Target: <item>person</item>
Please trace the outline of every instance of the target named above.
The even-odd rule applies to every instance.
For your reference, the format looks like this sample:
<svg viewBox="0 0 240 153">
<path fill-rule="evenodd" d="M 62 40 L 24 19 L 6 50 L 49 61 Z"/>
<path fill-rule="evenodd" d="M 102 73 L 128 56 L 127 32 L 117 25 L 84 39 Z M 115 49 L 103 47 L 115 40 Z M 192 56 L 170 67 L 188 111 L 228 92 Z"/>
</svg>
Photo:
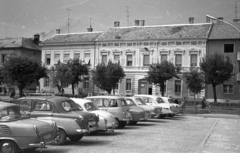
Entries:
<svg viewBox="0 0 240 153">
<path fill-rule="evenodd" d="M 64 88 L 62 88 L 61 93 L 63 96 L 64 92 Z"/>
<path fill-rule="evenodd" d="M 206 106 L 206 100 L 204 96 L 203 97 L 203 98 L 201 102 L 202 106 L 202 108 L 203 110 Z"/>
<path fill-rule="evenodd" d="M 12 90 L 10 94 L 10 98 L 12 98 L 13 99 L 15 95 L 15 90 Z"/>
</svg>

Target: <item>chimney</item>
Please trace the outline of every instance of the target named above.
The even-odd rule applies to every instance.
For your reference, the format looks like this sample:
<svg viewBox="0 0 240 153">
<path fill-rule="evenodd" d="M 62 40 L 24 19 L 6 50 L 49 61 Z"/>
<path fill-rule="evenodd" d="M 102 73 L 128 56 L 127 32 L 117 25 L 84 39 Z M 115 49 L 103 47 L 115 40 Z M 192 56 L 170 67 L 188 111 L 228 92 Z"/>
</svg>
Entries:
<svg viewBox="0 0 240 153">
<path fill-rule="evenodd" d="M 193 24 L 194 22 L 194 17 L 189 17 L 189 24 Z"/>
<path fill-rule="evenodd" d="M 62 29 L 56 29 L 56 34 L 60 34 L 60 30 Z"/>
<path fill-rule="evenodd" d="M 40 35 L 39 34 L 35 34 L 34 37 L 34 41 L 35 43 L 39 43 L 40 39 Z"/>
<path fill-rule="evenodd" d="M 233 19 L 233 22 L 238 23 L 240 23 L 240 19 Z"/>
<path fill-rule="evenodd" d="M 140 26 L 145 26 L 145 20 L 140 20 Z"/>
<path fill-rule="evenodd" d="M 119 21 L 115 21 L 114 23 L 114 27 L 119 27 L 120 26 L 120 22 Z"/>
<path fill-rule="evenodd" d="M 211 18 L 207 16 L 206 17 L 206 23 L 210 23 L 211 22 Z"/>
<path fill-rule="evenodd" d="M 140 20 L 135 20 L 135 26 L 139 26 L 139 24 Z"/>
<path fill-rule="evenodd" d="M 93 29 L 90 25 L 90 28 L 87 28 L 88 33 L 89 32 L 92 32 L 93 30 Z"/>
</svg>

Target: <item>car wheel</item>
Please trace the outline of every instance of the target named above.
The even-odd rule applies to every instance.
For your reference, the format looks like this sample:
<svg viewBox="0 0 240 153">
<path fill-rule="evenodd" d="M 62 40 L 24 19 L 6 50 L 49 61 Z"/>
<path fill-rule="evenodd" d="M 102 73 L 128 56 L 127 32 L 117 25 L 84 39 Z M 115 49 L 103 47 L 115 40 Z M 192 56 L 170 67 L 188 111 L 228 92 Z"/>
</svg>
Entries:
<svg viewBox="0 0 240 153">
<path fill-rule="evenodd" d="M 83 135 L 79 135 L 75 136 L 69 136 L 69 138 L 72 142 L 76 142 L 82 139 L 83 137 Z"/>
<path fill-rule="evenodd" d="M 59 139 L 52 144 L 57 145 L 61 145 L 65 143 L 66 141 L 67 136 L 66 135 L 65 131 L 63 129 L 59 129 L 58 131 Z"/>
<path fill-rule="evenodd" d="M 174 115 L 172 114 L 167 115 L 170 117 L 174 117 Z"/>
<path fill-rule="evenodd" d="M 120 121 L 119 124 L 119 128 L 124 128 L 126 126 L 127 122 L 128 121 Z"/>
<path fill-rule="evenodd" d="M 136 125 L 138 121 L 130 121 L 130 123 L 128 124 L 132 125 Z"/>
<path fill-rule="evenodd" d="M 166 118 L 165 117 L 165 115 L 162 114 L 157 117 L 160 119 Z"/>
<path fill-rule="evenodd" d="M 19 149 L 15 142 L 7 140 L 5 140 L 1 142 L 0 145 L 0 152 L 3 153 L 19 153 Z"/>
</svg>

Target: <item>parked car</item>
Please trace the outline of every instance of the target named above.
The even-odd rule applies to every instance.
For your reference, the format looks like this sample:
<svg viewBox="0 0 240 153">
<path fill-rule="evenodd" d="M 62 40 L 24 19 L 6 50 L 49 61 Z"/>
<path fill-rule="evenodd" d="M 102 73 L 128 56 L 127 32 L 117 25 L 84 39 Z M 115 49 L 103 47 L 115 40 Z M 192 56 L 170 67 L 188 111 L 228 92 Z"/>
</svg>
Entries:
<svg viewBox="0 0 240 153">
<path fill-rule="evenodd" d="M 34 119 L 30 119 L 30 116 L 23 111 L 20 111 L 20 107 L 18 105 L 4 102 L 0 102 L 0 152 L 3 153 L 18 153 L 19 151 L 26 150 L 33 151 L 38 148 L 45 148 L 46 145 L 55 141 L 57 137 L 58 130 L 56 125 L 55 122 L 47 123 L 48 122 L 39 121 Z"/>
<path fill-rule="evenodd" d="M 113 129 L 117 128 L 118 127 L 118 123 L 115 116 L 108 112 L 103 110 L 101 110 L 95 105 L 94 104 L 91 100 L 76 98 L 71 98 L 78 106 L 81 109 L 86 112 L 88 112 L 96 114 L 99 116 L 98 129 L 98 130 L 103 131 L 114 131 Z"/>
<path fill-rule="evenodd" d="M 174 114 L 178 114 L 179 112 L 180 105 L 173 102 L 175 101 L 171 98 L 167 97 L 161 97 L 165 103 L 167 103 L 171 105 L 172 107 L 173 105 L 173 110 Z"/>
<path fill-rule="evenodd" d="M 140 112 L 140 116 L 139 120 L 140 121 L 148 120 L 151 116 L 150 111 L 142 107 L 138 106 L 134 103 L 134 99 L 136 98 L 130 97 L 124 97 L 124 99 L 125 99 L 127 103 L 130 108 L 130 112 L 132 113 L 133 119 L 135 115 L 138 120 L 139 113 L 138 115 L 139 111 Z M 137 121 L 133 120 L 130 120 L 130 124 L 136 124 L 138 121 L 136 120 Z M 136 111 L 137 113 L 134 112 Z"/>
<path fill-rule="evenodd" d="M 94 96 L 90 97 L 88 97 L 84 98 L 93 101 L 94 103 L 99 109 L 104 110 L 116 116 L 117 121 L 119 126 L 117 127 L 120 128 L 124 128 L 126 125 L 128 121 L 132 119 L 132 116 L 129 110 L 129 107 L 124 99 L 124 98 L 119 97 L 115 96 Z"/>
<path fill-rule="evenodd" d="M 128 97 L 127 96 L 126 101 L 129 99 L 131 99 L 134 104 L 147 110 L 150 112 L 150 116 L 151 118 L 158 117 L 156 118 L 160 117 L 162 109 L 162 107 L 158 106 L 147 105 L 141 98 L 135 97 Z"/>
<path fill-rule="evenodd" d="M 163 107 L 162 108 L 161 114 L 159 118 L 163 118 L 167 116 L 173 117 L 175 115 L 174 108 L 171 104 L 165 103 L 161 97 L 160 96 L 150 95 L 134 95 L 134 97 L 137 97 L 142 99 L 147 105 L 159 106 Z"/>
<path fill-rule="evenodd" d="M 21 106 L 22 110 L 23 110 L 28 112 L 31 118 L 35 118 L 39 120 L 51 120 L 55 121 L 58 127 L 59 131 L 59 141 L 54 143 L 58 145 L 66 143 L 65 142 L 67 137 L 72 141 L 78 141 L 82 138 L 84 134 L 88 134 L 89 132 L 93 132 L 98 130 L 98 125 L 99 117 L 94 114 L 86 112 L 84 112 L 78 108 L 78 107 L 74 102 L 74 101 L 68 98 L 64 97 L 51 96 L 49 97 L 40 96 L 38 97 L 25 97 L 21 98 L 16 102 Z"/>
</svg>

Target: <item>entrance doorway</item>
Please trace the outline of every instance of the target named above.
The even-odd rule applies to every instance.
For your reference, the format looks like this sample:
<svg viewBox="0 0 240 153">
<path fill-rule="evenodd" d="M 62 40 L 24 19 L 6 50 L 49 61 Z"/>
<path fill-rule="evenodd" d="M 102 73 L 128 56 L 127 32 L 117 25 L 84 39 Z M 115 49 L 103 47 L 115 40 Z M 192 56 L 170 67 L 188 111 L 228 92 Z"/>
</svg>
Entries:
<svg viewBox="0 0 240 153">
<path fill-rule="evenodd" d="M 138 94 L 147 94 L 152 95 L 152 85 L 147 82 L 147 80 L 143 79 L 142 79 L 138 81 Z"/>
</svg>

